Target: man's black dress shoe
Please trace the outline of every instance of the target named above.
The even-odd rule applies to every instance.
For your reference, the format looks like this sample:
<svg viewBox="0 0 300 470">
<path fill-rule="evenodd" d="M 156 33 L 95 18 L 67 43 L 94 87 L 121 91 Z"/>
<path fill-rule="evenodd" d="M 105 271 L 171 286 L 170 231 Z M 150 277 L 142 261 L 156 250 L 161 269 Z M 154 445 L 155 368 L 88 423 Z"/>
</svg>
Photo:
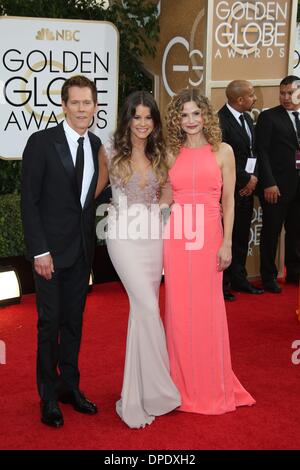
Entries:
<svg viewBox="0 0 300 470">
<path fill-rule="evenodd" d="M 83 393 L 78 390 L 72 390 L 59 395 L 59 401 L 65 404 L 71 404 L 75 410 L 81 413 L 88 414 L 96 414 L 98 411 L 96 404 L 93 403 L 85 397 Z"/>
<path fill-rule="evenodd" d="M 64 422 L 62 413 L 57 402 L 58 401 L 52 400 L 48 401 L 41 401 L 40 408 L 41 406 L 41 421 L 45 424 L 49 426 L 55 427 L 57 428 L 63 426 Z"/>
<path fill-rule="evenodd" d="M 236 285 L 232 284 L 232 289 L 240 292 L 244 292 L 252 294 L 260 294 L 264 293 L 264 290 L 256 287 L 249 283 L 245 284 L 239 285 Z"/>
<path fill-rule="evenodd" d="M 229 291 L 223 291 L 224 300 L 229 301 L 235 301 L 236 299 L 236 297 Z"/>
<path fill-rule="evenodd" d="M 263 282 L 263 286 L 265 290 L 269 292 L 278 294 L 282 292 L 282 290 L 281 288 L 275 279 L 274 280 L 264 281 Z"/>
</svg>

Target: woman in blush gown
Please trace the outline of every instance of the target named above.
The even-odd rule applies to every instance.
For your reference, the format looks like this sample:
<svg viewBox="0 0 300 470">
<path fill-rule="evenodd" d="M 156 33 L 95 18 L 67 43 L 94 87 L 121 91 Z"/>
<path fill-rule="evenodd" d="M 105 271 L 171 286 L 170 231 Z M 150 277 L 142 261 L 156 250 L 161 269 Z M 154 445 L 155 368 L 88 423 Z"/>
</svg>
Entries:
<svg viewBox="0 0 300 470">
<path fill-rule="evenodd" d="M 112 205 L 109 211 L 107 244 L 109 255 L 129 297 L 130 309 L 127 337 L 125 367 L 121 397 L 116 406 L 116 410 L 121 419 L 131 428 L 139 428 L 152 423 L 156 416 L 165 414 L 180 406 L 180 395 L 170 376 L 165 334 L 159 311 L 159 289 L 162 275 L 163 247 L 159 201 L 163 199 L 163 189 L 167 176 L 167 168 L 165 160 L 165 148 L 162 136 L 160 115 L 155 101 L 149 92 L 134 92 L 126 100 L 121 111 L 119 122 L 113 139 L 100 148 L 99 160 L 100 168 L 97 190 L 97 196 L 106 185 L 109 175 L 112 191 Z"/>
<path fill-rule="evenodd" d="M 231 263 L 231 241 L 234 211 L 235 166 L 233 153 L 231 147 L 221 141 L 221 134 L 216 116 L 206 98 L 198 95 L 197 90 L 184 90 L 173 97 L 168 108 L 167 119 L 168 141 L 170 164 L 169 176 L 173 194 L 173 202 L 170 219 L 166 227 L 164 247 L 164 264 L 166 295 L 166 332 L 172 377 L 181 394 L 182 402 L 179 410 L 205 414 L 220 414 L 235 410 L 237 406 L 255 404 L 254 400 L 237 379 L 232 370 L 226 313 L 222 290 L 222 272 Z"/>
</svg>

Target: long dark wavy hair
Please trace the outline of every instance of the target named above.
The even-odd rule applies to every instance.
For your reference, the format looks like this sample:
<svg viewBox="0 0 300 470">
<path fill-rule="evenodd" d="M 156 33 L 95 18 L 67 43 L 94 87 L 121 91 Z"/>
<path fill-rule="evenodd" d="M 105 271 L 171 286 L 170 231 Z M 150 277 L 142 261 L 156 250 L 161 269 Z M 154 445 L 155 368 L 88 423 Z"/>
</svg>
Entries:
<svg viewBox="0 0 300 470">
<path fill-rule="evenodd" d="M 111 162 L 110 172 L 113 177 L 119 180 L 122 184 L 126 184 L 132 175 L 132 171 L 130 161 L 132 151 L 132 147 L 130 125 L 132 120 L 136 113 L 136 108 L 141 105 L 149 108 L 154 127 L 147 139 L 145 150 L 145 154 L 151 164 L 159 183 L 163 185 L 167 178 L 166 150 L 162 132 L 162 124 L 159 109 L 153 97 L 149 92 L 143 91 L 135 91 L 128 96 L 125 101 L 120 112 L 117 129 L 114 135 L 114 146 L 116 153 Z"/>
</svg>

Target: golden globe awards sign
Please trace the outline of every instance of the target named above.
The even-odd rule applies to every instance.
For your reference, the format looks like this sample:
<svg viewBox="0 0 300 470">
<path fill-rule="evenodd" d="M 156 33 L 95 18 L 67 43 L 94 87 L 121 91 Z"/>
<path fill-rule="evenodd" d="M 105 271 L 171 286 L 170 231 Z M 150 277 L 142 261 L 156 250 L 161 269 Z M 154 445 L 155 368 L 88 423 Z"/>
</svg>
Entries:
<svg viewBox="0 0 300 470">
<path fill-rule="evenodd" d="M 61 107 L 60 90 L 65 80 L 74 75 L 83 74 L 96 83 L 98 97 L 97 111 L 89 129 L 105 141 L 116 126 L 118 94 L 118 53 L 119 39 L 118 32 L 113 24 L 105 22 L 31 18 L 0 17 L 0 32 L 0 157 L 13 159 L 21 156 L 28 137 L 34 132 L 56 125 L 64 118 Z"/>
<path fill-rule="evenodd" d="M 253 3 L 231 2 L 222 0 L 215 3 L 215 22 L 216 20 L 215 38 L 217 49 L 215 52 L 215 58 L 222 58 L 223 54 L 226 54 L 228 58 L 235 58 L 238 54 L 247 58 L 254 53 L 254 58 L 269 59 L 276 56 L 282 58 L 286 55 L 286 50 L 285 46 L 287 41 L 289 16 L 289 5 L 287 1 L 278 2 L 270 1 L 265 2 L 259 1 Z"/>
<path fill-rule="evenodd" d="M 284 76 L 293 73 L 295 58 L 295 42 L 298 0 L 188 0 L 160 0 L 160 37 L 155 58 L 144 58 L 145 67 L 154 75 L 155 95 L 159 103 L 160 109 L 164 113 L 171 97 L 182 88 L 195 87 L 202 93 L 210 98 L 216 110 L 220 109 L 226 101 L 225 88 L 230 81 L 236 79 L 248 79 L 253 83 L 258 99 L 253 113 L 254 117 L 263 109 L 278 105 L 279 95 L 279 83 Z M 259 271 L 258 247 L 262 222 L 262 210 L 256 202 L 250 235 L 247 269 L 250 276 L 256 276 Z M 283 266 L 280 261 L 277 266 Z"/>
<path fill-rule="evenodd" d="M 221 108 L 226 100 L 225 89 L 230 81 L 239 78 L 244 78 L 252 81 L 259 98 L 257 104 L 258 110 L 278 105 L 278 86 L 282 78 L 293 71 L 297 10 L 298 0 L 191 0 L 187 2 L 183 0 L 160 0 L 160 37 L 155 58 L 144 58 L 145 67 L 155 76 L 155 95 L 159 103 L 160 109 L 164 111 L 172 95 L 185 87 L 195 87 L 211 99 L 216 109 Z"/>
<path fill-rule="evenodd" d="M 293 14 L 293 2 L 289 0 L 265 1 L 248 1 L 244 2 L 231 0 L 214 0 L 209 5 L 208 24 L 212 25 L 209 32 L 210 40 L 207 51 L 211 56 L 211 74 L 208 80 L 219 81 L 221 76 L 223 80 L 232 80 L 242 75 L 250 80 L 281 80 L 291 66 L 290 59 L 290 53 L 294 48 L 294 44 L 291 44 L 290 28 Z"/>
</svg>

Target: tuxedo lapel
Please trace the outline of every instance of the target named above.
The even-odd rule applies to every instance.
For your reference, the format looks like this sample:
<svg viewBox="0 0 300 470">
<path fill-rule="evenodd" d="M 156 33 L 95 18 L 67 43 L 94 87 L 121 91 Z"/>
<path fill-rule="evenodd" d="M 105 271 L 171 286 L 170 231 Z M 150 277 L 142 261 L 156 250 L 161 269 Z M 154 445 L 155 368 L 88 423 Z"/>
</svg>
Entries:
<svg viewBox="0 0 300 470">
<path fill-rule="evenodd" d="M 283 128 L 287 130 L 287 139 L 294 143 L 298 148 L 299 146 L 299 145 L 295 129 L 291 120 L 286 110 L 282 107 L 279 108 L 280 114 L 280 116 L 282 120 L 282 124 Z"/>
<path fill-rule="evenodd" d="M 223 111 L 230 126 L 234 128 L 235 132 L 237 132 L 239 135 L 247 145 L 248 147 L 249 145 L 249 138 L 246 136 L 242 127 L 237 121 L 236 119 L 227 107 L 226 104 L 223 108 Z"/>
<path fill-rule="evenodd" d="M 70 179 L 73 188 L 78 198 L 79 196 L 76 179 L 75 169 L 71 153 L 68 144 L 64 131 L 62 122 L 57 126 L 57 137 L 54 143 L 56 149 L 69 179 Z"/>
</svg>

